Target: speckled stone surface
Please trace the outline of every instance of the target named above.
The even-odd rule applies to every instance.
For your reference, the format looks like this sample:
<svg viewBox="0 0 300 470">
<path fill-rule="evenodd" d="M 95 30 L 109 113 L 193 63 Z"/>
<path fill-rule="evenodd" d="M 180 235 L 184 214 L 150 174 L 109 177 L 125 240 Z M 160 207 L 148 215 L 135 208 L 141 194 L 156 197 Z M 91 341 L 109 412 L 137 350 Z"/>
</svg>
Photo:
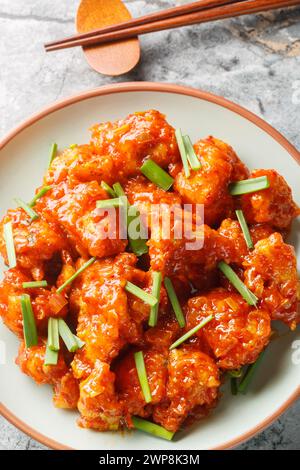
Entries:
<svg viewBox="0 0 300 470">
<path fill-rule="evenodd" d="M 79 48 L 46 55 L 43 50 L 43 43 L 71 34 L 74 30 L 74 17 L 79 0 L 0 0 L 0 136 L 4 135 L 10 128 L 32 113 L 56 100 L 77 92 L 105 84 L 122 81 L 144 80 L 177 83 L 204 89 L 231 99 L 261 116 L 285 135 L 300 150 L 300 7 L 287 10 L 206 24 L 144 36 L 141 41 L 142 57 L 138 66 L 129 74 L 113 79 L 99 75 L 89 68 Z M 298 402 L 267 430 L 242 445 L 238 449 L 300 449 L 300 402 Z M 0 417 L 0 449 L 45 449 L 42 445 L 29 438 Z M 127 4 L 134 16 L 184 2 L 167 0 L 128 0 Z"/>
</svg>

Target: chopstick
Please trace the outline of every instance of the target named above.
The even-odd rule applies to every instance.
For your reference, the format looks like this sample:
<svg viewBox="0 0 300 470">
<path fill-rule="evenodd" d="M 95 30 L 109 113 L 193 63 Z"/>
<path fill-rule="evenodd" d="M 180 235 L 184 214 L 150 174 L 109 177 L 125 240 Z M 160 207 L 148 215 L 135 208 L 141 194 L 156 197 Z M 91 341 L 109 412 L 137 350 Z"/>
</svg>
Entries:
<svg viewBox="0 0 300 470">
<path fill-rule="evenodd" d="M 190 13 L 213 7 L 244 0 L 201 0 L 189 4 L 157 11 L 151 14 L 146 15 L 128 20 L 121 23 L 115 24 L 105 27 L 84 33 L 78 34 L 59 40 L 45 44 L 45 49 L 56 45 L 66 43 L 71 41 L 93 37 L 96 35 L 119 31 L 130 27 L 142 25 L 157 21 L 171 18 L 185 14 Z"/>
<path fill-rule="evenodd" d="M 94 32 L 90 36 L 82 38 L 75 36 L 71 39 L 64 42 L 56 42 L 54 45 L 48 44 L 45 48 L 47 52 L 79 46 L 89 46 L 97 44 L 102 44 L 130 38 L 138 35 L 196 24 L 227 18 L 265 11 L 273 9 L 292 6 L 300 4 L 300 0 L 245 0 L 227 4 L 223 4 L 216 6 L 211 6 L 213 0 L 204 0 L 201 2 L 201 10 L 197 10 L 190 13 L 186 13 L 175 16 L 173 11 L 173 16 L 162 20 L 158 20 L 136 26 L 128 27 L 119 30 L 103 33 Z M 207 2 L 207 9 L 203 9 L 204 1 Z M 195 6 L 196 1 L 194 4 L 184 5 L 187 7 Z"/>
</svg>

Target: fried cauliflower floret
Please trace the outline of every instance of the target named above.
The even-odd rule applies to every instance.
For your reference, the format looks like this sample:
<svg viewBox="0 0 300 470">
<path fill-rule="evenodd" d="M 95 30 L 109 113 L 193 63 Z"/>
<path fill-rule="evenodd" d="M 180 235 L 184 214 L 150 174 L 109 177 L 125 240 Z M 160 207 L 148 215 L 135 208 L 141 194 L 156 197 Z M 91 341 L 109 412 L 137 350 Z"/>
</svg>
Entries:
<svg viewBox="0 0 300 470">
<path fill-rule="evenodd" d="M 78 403 L 78 409 L 81 415 L 78 424 L 82 427 L 95 429 L 100 431 L 117 430 L 119 427 L 123 412 L 122 407 L 117 398 L 114 385 L 115 379 L 115 374 L 110 371 L 109 365 L 97 359 L 94 369 L 91 374 L 85 380 L 80 383 L 80 397 Z"/>
<path fill-rule="evenodd" d="M 300 214 L 300 210 L 294 201 L 293 202 L 292 192 L 285 179 L 274 170 L 268 170 L 260 169 L 252 172 L 250 177 L 254 178 L 263 176 L 267 176 L 270 184 L 269 188 L 259 191 L 243 195 L 241 199 L 242 208 L 246 218 L 249 223 L 267 223 L 279 230 L 289 230 L 293 219 Z"/>
<path fill-rule="evenodd" d="M 189 330 L 197 325 L 210 315 L 215 317 L 197 333 L 199 337 L 206 341 L 213 352 L 217 360 L 217 364 L 220 368 L 227 369 L 238 369 L 243 365 L 255 362 L 260 353 L 267 345 L 269 341 L 271 332 L 269 312 L 262 308 L 255 308 L 251 307 L 237 294 L 231 293 L 221 288 L 210 291 L 204 295 L 191 298 L 188 302 L 186 308 L 187 329 Z"/>
<path fill-rule="evenodd" d="M 79 395 L 78 383 L 69 370 L 66 364 L 62 352 L 59 353 L 57 365 L 46 366 L 44 363 L 46 348 L 45 344 L 41 339 L 38 345 L 30 348 L 26 348 L 24 342 L 21 343 L 16 363 L 20 368 L 23 373 L 35 380 L 37 384 L 49 384 L 53 386 L 54 394 L 53 399 L 55 406 L 62 408 L 76 408 Z"/>
<path fill-rule="evenodd" d="M 23 339 L 23 324 L 20 299 L 21 295 L 29 292 L 22 287 L 23 282 L 27 282 L 32 280 L 17 268 L 5 272 L 4 278 L 0 283 L 0 315 L 3 321 L 8 328 L 19 337 Z M 48 317 L 55 316 L 51 307 L 51 299 L 54 294 L 52 291 L 42 288 L 30 289 L 31 303 L 37 327 L 39 333 L 44 334 L 47 330 Z M 63 308 L 58 314 L 62 317 L 67 314 L 67 308 Z"/>
<path fill-rule="evenodd" d="M 297 310 L 297 294 L 299 282 L 298 283 L 296 260 L 295 252 L 293 247 L 283 242 L 282 236 L 278 233 L 274 233 L 269 237 L 260 241 L 255 245 L 255 249 L 246 258 L 243 264 L 245 268 L 245 283 L 261 301 L 262 307 L 268 311 L 273 320 L 280 320 L 289 325 L 293 330 L 300 321 L 300 314 Z"/>
<path fill-rule="evenodd" d="M 108 211 L 96 208 L 96 201 L 108 198 L 107 194 L 99 185 L 95 180 L 90 182 L 73 185 L 62 183 L 56 186 L 37 202 L 36 207 L 43 213 L 44 217 L 51 221 L 53 220 L 59 224 L 69 242 L 81 256 L 96 256 L 99 258 L 116 254 L 125 250 L 127 240 L 121 239 L 119 235 L 118 225 L 118 218 L 114 216 L 119 213 L 112 208 Z"/>
<path fill-rule="evenodd" d="M 219 372 L 214 360 L 205 354 L 197 350 L 183 347 L 169 352 L 168 367 L 168 373 L 166 399 L 154 407 L 153 414 L 153 420 L 167 429 L 174 432 L 178 430 L 188 416 L 196 408 L 200 406 L 205 407 L 214 407 L 218 394 L 218 389 L 220 385 Z"/>
<path fill-rule="evenodd" d="M 145 158 L 149 157 L 162 167 L 167 168 L 169 164 L 174 163 L 180 159 L 174 130 L 166 121 L 164 115 L 154 110 L 136 113 L 129 115 L 125 119 L 114 122 L 109 122 L 94 126 L 92 129 L 92 142 L 101 154 L 111 156 L 113 163 L 113 168 L 111 172 L 110 182 L 121 181 L 126 181 L 126 178 L 139 174 L 139 170 Z"/>
<path fill-rule="evenodd" d="M 232 214 L 234 202 L 228 191 L 228 186 L 230 182 L 241 180 L 248 177 L 248 171 L 244 165 L 239 159 L 231 147 L 225 143 L 212 137 L 208 137 L 207 139 L 198 141 L 194 147 L 196 153 L 200 159 L 202 166 L 198 171 L 191 171 L 191 176 L 187 178 L 183 170 L 177 174 L 174 185 L 175 190 L 181 195 L 183 203 L 196 204 L 200 204 L 204 205 L 204 220 L 207 225 L 214 225 L 220 223 L 222 219 Z"/>
<path fill-rule="evenodd" d="M 240 266 L 249 252 L 240 224 L 237 220 L 229 219 L 224 219 L 218 230 L 218 232 L 224 240 L 224 259 L 228 263 L 234 263 Z M 274 232 L 274 229 L 270 226 L 266 224 L 254 224 L 249 227 L 251 238 L 254 245 L 261 239 L 266 238 Z"/>
<path fill-rule="evenodd" d="M 60 231 L 55 223 L 50 224 L 41 217 L 35 220 L 31 221 L 29 217 L 23 209 L 17 208 L 18 209 L 8 211 L 0 223 L 0 252 L 6 264 L 8 264 L 5 242 L 3 234 L 3 228 L 6 223 L 11 221 L 12 225 L 14 243 L 17 261 L 18 266 L 30 271 L 35 280 L 42 280 L 44 275 L 45 262 L 50 260 L 58 252 L 66 248 L 66 241 L 63 235 Z"/>
</svg>

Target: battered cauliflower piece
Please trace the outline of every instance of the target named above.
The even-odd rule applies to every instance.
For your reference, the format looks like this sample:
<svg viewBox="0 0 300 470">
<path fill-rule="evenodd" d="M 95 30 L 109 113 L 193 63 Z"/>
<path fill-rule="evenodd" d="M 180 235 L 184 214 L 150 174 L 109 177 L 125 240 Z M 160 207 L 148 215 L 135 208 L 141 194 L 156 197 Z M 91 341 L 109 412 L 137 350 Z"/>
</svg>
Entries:
<svg viewBox="0 0 300 470">
<path fill-rule="evenodd" d="M 5 241 L 3 234 L 3 228 L 6 223 L 11 221 L 12 225 L 14 243 L 17 261 L 18 266 L 29 271 L 35 280 L 40 280 L 44 278 L 45 267 L 45 263 L 53 258 L 59 252 L 67 248 L 67 244 L 65 239 L 54 220 L 51 224 L 41 217 L 32 221 L 23 209 L 18 208 L 14 210 L 8 210 L 0 224 L 0 252 L 6 264 L 8 264 Z"/>
<path fill-rule="evenodd" d="M 188 302 L 185 310 L 188 330 L 196 326 L 211 314 L 215 317 L 208 324 L 198 331 L 197 336 L 207 342 L 213 353 L 217 361 L 218 368 L 226 369 L 238 369 L 244 365 L 255 362 L 261 352 L 267 345 L 269 341 L 271 332 L 270 319 L 269 313 L 266 309 L 250 307 L 242 298 L 239 294 L 232 293 L 221 288 L 217 288 L 203 295 L 191 298 Z"/>
<path fill-rule="evenodd" d="M 40 339 L 38 345 L 30 348 L 26 348 L 24 342 L 21 342 L 16 363 L 20 368 L 22 372 L 32 378 L 38 384 L 48 384 L 52 385 L 54 391 L 54 395 L 53 399 L 55 406 L 62 408 L 68 408 L 72 409 L 77 407 L 77 403 L 79 396 L 79 392 L 78 383 L 69 370 L 66 364 L 65 360 L 61 351 L 59 353 L 57 365 L 45 366 L 44 361 L 46 350 L 46 345 L 44 341 Z"/>
<path fill-rule="evenodd" d="M 293 219 L 300 214 L 300 210 L 294 201 L 293 202 L 292 192 L 285 179 L 274 170 L 268 170 L 260 169 L 252 172 L 250 176 L 252 178 L 267 176 L 271 186 L 267 189 L 243 195 L 241 198 L 241 204 L 246 218 L 249 223 L 267 223 L 274 227 L 280 231 L 289 231 Z"/>
<path fill-rule="evenodd" d="M 274 233 L 269 237 L 258 242 L 255 246 L 254 251 L 247 256 L 243 264 L 245 268 L 245 283 L 249 288 L 261 301 L 262 307 L 267 310 L 273 320 L 280 320 L 287 324 L 291 329 L 295 329 L 300 320 L 300 313 L 297 309 L 299 298 L 299 283 L 297 275 L 297 263 L 294 248 L 283 241 L 282 236 L 278 233 Z"/>
<path fill-rule="evenodd" d="M 101 431 L 114 431 L 119 428 L 121 419 L 123 414 L 122 406 L 119 402 L 115 393 L 115 374 L 110 371 L 109 365 L 100 360 L 96 360 L 94 369 L 91 374 L 85 380 L 80 383 L 80 397 L 78 403 L 78 409 L 81 414 L 78 424 L 84 428 L 90 428 Z"/>
<path fill-rule="evenodd" d="M 229 145 L 213 137 L 208 137 L 207 139 L 201 140 L 195 144 L 194 148 L 201 162 L 202 166 L 199 170 L 191 171 L 191 176 L 187 178 L 183 170 L 177 174 L 174 185 L 175 190 L 181 195 L 183 203 L 200 204 L 204 204 L 204 220 L 207 225 L 215 225 L 221 222 L 223 218 L 230 216 L 233 211 L 234 201 L 228 190 L 229 183 L 247 178 L 249 173 L 247 169 Z"/>
</svg>

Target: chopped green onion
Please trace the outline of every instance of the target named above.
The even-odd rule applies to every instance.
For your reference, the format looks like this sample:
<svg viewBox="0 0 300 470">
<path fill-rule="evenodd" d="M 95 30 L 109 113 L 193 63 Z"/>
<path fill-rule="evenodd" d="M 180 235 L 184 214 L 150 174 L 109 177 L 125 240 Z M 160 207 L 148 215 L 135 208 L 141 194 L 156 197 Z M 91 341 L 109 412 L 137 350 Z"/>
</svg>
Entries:
<svg viewBox="0 0 300 470">
<path fill-rule="evenodd" d="M 79 145 L 74 143 L 69 146 L 71 150 L 72 149 L 73 149 L 77 147 Z"/>
<path fill-rule="evenodd" d="M 152 400 L 151 392 L 150 387 L 148 381 L 146 369 L 144 359 L 143 353 L 144 352 L 141 351 L 134 353 L 134 358 L 139 381 L 144 397 L 146 403 L 150 403 Z"/>
<path fill-rule="evenodd" d="M 193 170 L 197 170 L 201 168 L 201 164 L 199 159 L 196 154 L 191 141 L 190 137 L 188 135 L 184 135 L 186 136 L 183 136 L 183 141 L 185 146 L 187 158 L 190 165 Z"/>
<path fill-rule="evenodd" d="M 43 280 L 41 281 L 23 282 L 22 286 L 24 289 L 29 288 L 36 288 L 47 287 L 48 284 L 46 280 Z"/>
<path fill-rule="evenodd" d="M 20 299 L 21 301 L 21 306 L 23 321 L 23 327 L 24 337 L 26 348 L 29 348 L 38 344 L 38 338 L 36 326 L 35 319 L 32 308 L 30 296 L 27 294 L 23 294 Z"/>
<path fill-rule="evenodd" d="M 60 293 L 71 283 L 86 269 L 95 262 L 96 258 L 97 257 L 93 257 L 85 263 L 68 279 L 57 289 L 57 292 Z"/>
<path fill-rule="evenodd" d="M 8 265 L 10 269 L 15 268 L 17 263 L 16 259 L 16 255 L 13 236 L 12 223 L 8 222 L 4 224 L 3 233 L 4 238 L 6 246 L 6 249 L 8 261 Z"/>
<path fill-rule="evenodd" d="M 270 184 L 269 180 L 268 180 L 267 176 L 263 176 L 259 177 L 253 178 L 232 183 L 229 186 L 229 190 L 230 194 L 234 196 L 246 194 L 262 190 L 269 188 Z"/>
<path fill-rule="evenodd" d="M 248 367 L 246 372 L 244 376 L 238 386 L 238 391 L 239 393 L 246 394 L 248 390 L 250 384 L 257 369 L 262 361 L 263 358 L 265 353 L 265 349 L 260 355 L 256 361 L 256 362 L 252 364 Z"/>
<path fill-rule="evenodd" d="M 230 381 L 231 389 L 232 396 L 233 395 L 237 395 L 238 393 L 238 387 L 237 378 L 232 377 Z"/>
<path fill-rule="evenodd" d="M 115 192 L 106 182 L 102 181 L 101 184 L 102 189 L 104 189 L 111 197 L 116 198 L 116 196 L 117 196 Z"/>
<path fill-rule="evenodd" d="M 52 186 L 44 186 L 33 198 L 29 203 L 29 207 L 33 207 L 36 203 L 36 201 L 42 197 L 51 189 L 52 189 Z"/>
<path fill-rule="evenodd" d="M 83 348 L 85 346 L 85 342 L 80 339 L 80 338 L 75 335 L 73 335 L 77 343 L 79 349 Z"/>
<path fill-rule="evenodd" d="M 118 181 L 117 183 L 113 184 L 113 189 L 115 193 L 118 197 L 125 196 L 125 193 L 120 183 Z"/>
<path fill-rule="evenodd" d="M 228 370 L 228 375 L 233 378 L 239 378 L 241 377 L 243 373 L 242 369 L 237 369 L 239 370 Z"/>
<path fill-rule="evenodd" d="M 183 328 L 186 324 L 182 309 L 178 299 L 171 280 L 167 277 L 164 280 L 164 284 L 168 294 L 169 299 L 173 308 L 174 312 L 180 327 Z"/>
<path fill-rule="evenodd" d="M 39 218 L 39 216 L 30 206 L 20 199 L 18 198 L 14 198 L 15 202 L 31 217 L 31 220 L 35 220 L 35 219 Z"/>
<path fill-rule="evenodd" d="M 190 175 L 190 171 L 188 161 L 187 154 L 183 138 L 182 134 L 181 129 L 177 129 L 175 132 L 175 134 L 181 157 L 185 174 L 185 175 L 188 179 Z"/>
<path fill-rule="evenodd" d="M 47 343 L 50 349 L 54 351 L 58 351 L 60 348 L 59 340 L 59 336 L 58 319 L 56 318 L 50 317 L 48 321 L 48 343 Z"/>
<path fill-rule="evenodd" d="M 44 358 L 44 365 L 47 366 L 53 365 L 57 365 L 58 359 L 58 355 L 59 353 L 60 352 L 51 350 L 47 341 L 45 357 Z"/>
<path fill-rule="evenodd" d="M 150 294 L 146 292 L 142 289 L 132 283 L 128 281 L 127 282 L 125 286 L 125 290 L 130 293 L 139 298 L 151 306 L 155 306 L 158 302 L 157 298 Z"/>
<path fill-rule="evenodd" d="M 172 350 L 174 349 L 184 342 L 196 333 L 208 323 L 213 319 L 213 315 L 209 315 L 208 317 L 204 319 L 201 323 L 197 325 L 182 336 L 175 342 L 171 345 L 169 349 Z"/>
<path fill-rule="evenodd" d="M 78 348 L 78 343 L 70 329 L 66 323 L 62 318 L 58 318 L 58 324 L 59 334 L 64 342 L 67 348 L 70 352 L 75 352 Z"/>
<path fill-rule="evenodd" d="M 230 282 L 247 302 L 249 305 L 256 306 L 258 299 L 248 288 L 240 279 L 234 271 L 228 264 L 223 261 L 221 261 L 218 265 L 219 268 L 226 277 Z"/>
<path fill-rule="evenodd" d="M 96 202 L 96 207 L 101 209 L 105 209 L 115 207 L 119 207 L 124 205 L 124 200 L 123 202 L 122 198 L 116 198 L 112 199 L 100 200 Z"/>
<path fill-rule="evenodd" d="M 162 280 L 162 276 L 161 272 L 152 272 L 152 277 L 153 283 L 152 290 L 152 294 L 158 301 L 156 305 L 152 307 L 151 307 L 149 319 L 148 324 L 149 326 L 153 327 L 157 324 L 158 314 L 160 295 L 161 286 Z"/>
<path fill-rule="evenodd" d="M 159 187 L 166 191 L 170 189 L 174 182 L 174 179 L 165 171 L 151 159 L 147 159 L 141 167 L 141 171 L 143 175 L 147 177 L 148 179 Z"/>
<path fill-rule="evenodd" d="M 253 249 L 254 246 L 253 243 L 249 229 L 243 212 L 242 210 L 236 210 L 236 214 L 243 233 L 247 246 L 249 249 Z"/>
<path fill-rule="evenodd" d="M 56 156 L 57 154 L 57 144 L 55 143 L 53 143 L 50 149 L 49 160 L 49 165 L 48 163 L 49 168 L 51 166 L 52 162 Z"/>
<path fill-rule="evenodd" d="M 133 416 L 132 419 L 133 424 L 135 428 L 139 430 L 167 440 L 171 441 L 175 433 L 171 432 L 160 426 L 149 421 Z"/>
</svg>

